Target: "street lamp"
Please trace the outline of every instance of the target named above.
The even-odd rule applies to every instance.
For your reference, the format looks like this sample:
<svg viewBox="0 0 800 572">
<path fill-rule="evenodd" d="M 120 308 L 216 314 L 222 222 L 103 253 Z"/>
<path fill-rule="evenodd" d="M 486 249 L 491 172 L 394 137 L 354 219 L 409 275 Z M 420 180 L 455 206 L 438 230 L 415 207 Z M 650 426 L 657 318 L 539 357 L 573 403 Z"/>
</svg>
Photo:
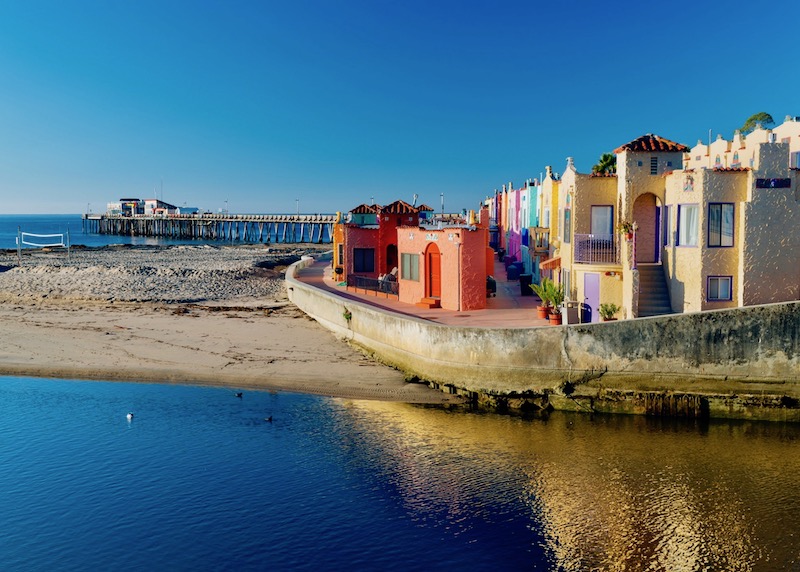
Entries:
<svg viewBox="0 0 800 572">
<path fill-rule="evenodd" d="M 441 201 L 441 212 L 443 216 L 444 214 L 444 193 L 440 193 Z"/>
</svg>

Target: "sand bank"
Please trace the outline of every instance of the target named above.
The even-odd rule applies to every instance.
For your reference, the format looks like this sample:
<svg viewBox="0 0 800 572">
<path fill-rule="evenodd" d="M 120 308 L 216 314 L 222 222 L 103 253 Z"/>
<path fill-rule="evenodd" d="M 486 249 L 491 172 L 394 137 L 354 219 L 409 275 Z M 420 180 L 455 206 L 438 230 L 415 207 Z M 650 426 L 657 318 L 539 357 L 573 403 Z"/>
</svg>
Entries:
<svg viewBox="0 0 800 572">
<path fill-rule="evenodd" d="M 275 389 L 357 399 L 361 398 L 422 403 L 447 403 L 454 398 L 418 384 L 405 383 L 402 372 L 375 363 L 336 338 L 289 303 L 285 296 L 282 271 L 288 263 L 317 247 L 235 247 L 182 246 L 176 247 L 127 247 L 75 250 L 69 259 L 62 253 L 27 253 L 18 267 L 15 253 L 0 253 L 0 374 L 85 379 L 205 384 L 244 388 Z"/>
</svg>

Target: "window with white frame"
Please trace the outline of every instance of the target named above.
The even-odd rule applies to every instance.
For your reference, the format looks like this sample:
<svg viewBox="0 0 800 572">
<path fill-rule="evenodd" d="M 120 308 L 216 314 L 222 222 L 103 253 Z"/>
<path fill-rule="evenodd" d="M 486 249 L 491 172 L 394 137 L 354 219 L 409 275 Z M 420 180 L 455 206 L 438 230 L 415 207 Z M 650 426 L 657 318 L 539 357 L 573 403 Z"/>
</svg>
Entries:
<svg viewBox="0 0 800 572">
<path fill-rule="evenodd" d="M 730 247 L 734 245 L 734 204 L 730 203 L 709 203 L 708 208 L 708 247 Z"/>
<path fill-rule="evenodd" d="M 698 205 L 682 204 L 678 206 L 678 237 L 677 246 L 698 246 L 698 224 L 699 210 Z"/>
<path fill-rule="evenodd" d="M 401 278 L 405 280 L 419 281 L 419 255 L 411 253 L 401 253 Z"/>
<path fill-rule="evenodd" d="M 591 207 L 591 233 L 594 235 L 609 235 L 613 234 L 613 206 L 609 205 L 596 205 Z"/>
<path fill-rule="evenodd" d="M 732 300 L 732 276 L 708 276 L 707 301 L 728 301 Z"/>
</svg>

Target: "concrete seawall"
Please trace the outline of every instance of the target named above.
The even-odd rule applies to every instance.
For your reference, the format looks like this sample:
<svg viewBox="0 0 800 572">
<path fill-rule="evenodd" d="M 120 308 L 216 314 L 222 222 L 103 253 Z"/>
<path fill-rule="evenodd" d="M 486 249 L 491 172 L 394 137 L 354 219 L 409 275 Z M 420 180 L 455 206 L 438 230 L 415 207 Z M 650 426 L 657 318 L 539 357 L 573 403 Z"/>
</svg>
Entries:
<svg viewBox="0 0 800 572">
<path fill-rule="evenodd" d="M 373 354 L 376 358 L 432 385 L 466 395 L 476 404 L 497 409 L 535 410 L 545 408 L 687 416 L 746 418 L 800 421 L 800 302 L 593 324 L 507 329 L 444 326 L 410 316 L 399 315 L 358 301 L 346 299 L 298 280 L 294 274 L 312 260 L 306 259 L 288 269 L 286 279 L 290 301 L 332 332 Z"/>
</svg>

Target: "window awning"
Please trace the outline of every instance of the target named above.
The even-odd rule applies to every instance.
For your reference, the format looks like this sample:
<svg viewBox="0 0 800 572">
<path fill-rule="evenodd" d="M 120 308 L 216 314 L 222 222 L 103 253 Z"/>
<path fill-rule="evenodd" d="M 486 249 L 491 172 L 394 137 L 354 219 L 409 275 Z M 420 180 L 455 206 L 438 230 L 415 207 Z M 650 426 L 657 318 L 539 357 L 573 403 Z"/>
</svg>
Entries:
<svg viewBox="0 0 800 572">
<path fill-rule="evenodd" d="M 539 267 L 541 269 L 555 269 L 561 267 L 561 256 L 557 257 L 554 257 L 542 262 L 540 262 Z"/>
</svg>

